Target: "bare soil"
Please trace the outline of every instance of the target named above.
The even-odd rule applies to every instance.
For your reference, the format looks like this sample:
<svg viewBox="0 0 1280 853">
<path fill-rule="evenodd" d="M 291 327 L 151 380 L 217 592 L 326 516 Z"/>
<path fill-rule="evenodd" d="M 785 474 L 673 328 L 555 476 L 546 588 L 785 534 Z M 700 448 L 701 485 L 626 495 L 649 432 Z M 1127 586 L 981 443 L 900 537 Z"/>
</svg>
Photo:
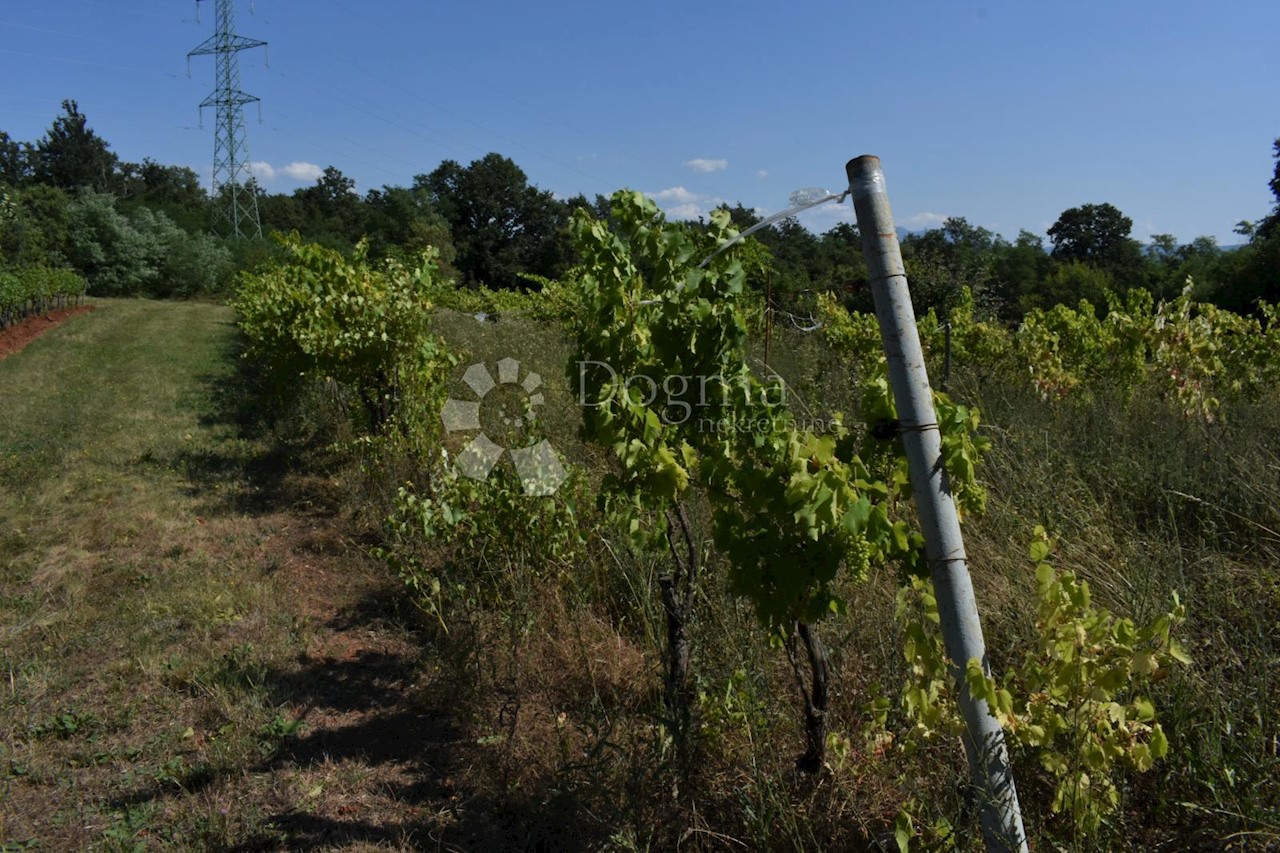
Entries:
<svg viewBox="0 0 1280 853">
<path fill-rule="evenodd" d="M 95 307 L 90 304 L 59 309 L 42 316 L 31 317 L 0 332 L 0 359 L 20 351 L 33 341 L 72 318 L 93 311 Z"/>
</svg>

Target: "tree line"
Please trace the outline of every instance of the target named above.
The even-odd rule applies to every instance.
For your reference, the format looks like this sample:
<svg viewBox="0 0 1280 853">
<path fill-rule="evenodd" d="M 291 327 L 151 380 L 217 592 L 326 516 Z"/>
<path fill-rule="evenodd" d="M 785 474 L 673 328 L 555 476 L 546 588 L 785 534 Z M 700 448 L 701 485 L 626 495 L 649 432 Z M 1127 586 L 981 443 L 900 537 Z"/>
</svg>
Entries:
<svg viewBox="0 0 1280 853">
<path fill-rule="evenodd" d="M 39 140 L 22 143 L 0 129 L 0 190 L 8 199 L 0 225 L 0 264 L 13 267 L 44 265 L 72 267 L 87 279 L 91 292 L 102 295 L 184 296 L 227 293 L 235 274 L 279 255 L 280 247 L 271 240 L 230 239 L 209 233 L 212 200 L 193 169 L 144 159 L 141 164 L 122 161 L 93 129 L 73 99 Z M 1179 294 L 1189 276 L 1196 282 L 1196 300 L 1248 313 L 1256 301 L 1280 299 L 1280 141 L 1275 140 L 1276 172 L 1269 182 L 1277 205 L 1263 220 L 1237 224 L 1244 246 L 1223 248 L 1207 235 L 1184 244 L 1169 234 L 1155 234 L 1146 246 L 1132 237 L 1132 220 L 1108 202 L 1065 209 L 1044 237 L 1023 229 L 1013 241 L 960 217 L 950 217 L 939 227 L 905 235 L 901 244 L 917 308 L 946 314 L 968 288 L 981 312 L 1013 324 L 1028 310 L 1086 301 L 1105 311 L 1106 295 L 1142 288 L 1163 299 Z M 255 184 L 264 231 L 297 232 L 304 239 L 349 253 L 363 239 L 372 258 L 412 254 L 429 246 L 438 250 L 443 274 L 465 287 L 524 290 L 539 278 L 560 278 L 578 262 L 567 227 L 574 211 L 583 207 L 606 221 L 610 212 L 604 196 L 560 198 L 534 185 L 512 159 L 492 152 L 466 165 L 448 159 L 405 186 L 384 186 L 359 195 L 354 181 L 330 165 L 311 186 L 270 194 Z M 773 291 L 784 305 L 816 292 L 839 293 L 851 309 L 868 310 L 870 298 L 856 225 L 842 223 L 817 235 L 794 218 L 757 231 L 751 286 Z M 757 213 L 739 203 L 728 208 L 734 225 L 743 229 L 761 221 Z"/>
</svg>

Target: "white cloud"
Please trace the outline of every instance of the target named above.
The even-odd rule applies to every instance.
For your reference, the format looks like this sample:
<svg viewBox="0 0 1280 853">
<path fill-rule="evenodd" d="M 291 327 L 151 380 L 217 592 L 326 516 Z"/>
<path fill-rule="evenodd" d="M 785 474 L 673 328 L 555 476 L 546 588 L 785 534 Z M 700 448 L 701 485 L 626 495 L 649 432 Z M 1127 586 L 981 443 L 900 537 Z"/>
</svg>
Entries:
<svg viewBox="0 0 1280 853">
<path fill-rule="evenodd" d="M 671 219 L 695 219 L 708 215 L 711 210 L 727 202 L 722 198 L 694 193 L 681 186 L 677 186 L 649 194 Z"/>
<path fill-rule="evenodd" d="M 756 172 L 757 177 L 762 178 L 767 178 L 769 174 L 768 170 L 761 169 Z"/>
<path fill-rule="evenodd" d="M 729 162 L 725 159 L 694 158 L 683 164 L 695 172 L 702 173 L 708 173 L 726 169 Z"/>
<path fill-rule="evenodd" d="M 695 203 L 683 203 L 666 209 L 667 216 L 672 219 L 693 220 L 705 215 L 706 211 L 699 205 Z"/>
<path fill-rule="evenodd" d="M 682 186 L 677 186 L 660 191 L 652 195 L 653 199 L 658 202 L 671 201 L 686 203 L 690 202 L 698 198 L 697 194 L 692 193 Z"/>
<path fill-rule="evenodd" d="M 295 161 L 278 168 L 265 161 L 253 161 L 248 164 L 251 174 L 261 182 L 270 182 L 282 177 L 301 182 L 311 182 L 320 178 L 323 173 L 323 168 L 315 164 L 302 161 Z"/>
<path fill-rule="evenodd" d="M 928 212 L 924 212 L 906 217 L 897 224 L 912 230 L 932 229 L 941 227 L 950 216 Z"/>
<path fill-rule="evenodd" d="M 323 174 L 323 168 L 315 164 L 301 161 L 294 161 L 283 167 L 280 171 L 290 178 L 300 181 L 314 181 L 320 178 Z"/>
<path fill-rule="evenodd" d="M 853 222 L 855 217 L 850 203 L 837 204 L 833 202 L 829 202 L 799 213 L 797 219 L 807 228 L 816 234 L 824 233 L 841 222 Z"/>
</svg>

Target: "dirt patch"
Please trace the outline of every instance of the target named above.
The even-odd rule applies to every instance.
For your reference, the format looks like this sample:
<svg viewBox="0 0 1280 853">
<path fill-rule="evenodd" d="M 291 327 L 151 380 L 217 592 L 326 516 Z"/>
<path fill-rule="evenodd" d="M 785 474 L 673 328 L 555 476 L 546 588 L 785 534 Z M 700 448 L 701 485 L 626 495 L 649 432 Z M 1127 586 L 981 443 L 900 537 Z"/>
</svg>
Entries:
<svg viewBox="0 0 1280 853">
<path fill-rule="evenodd" d="M 34 340 L 72 318 L 94 310 L 95 306 L 82 305 L 55 310 L 43 316 L 29 318 L 14 326 L 0 332 L 0 360 L 20 351 Z"/>
</svg>

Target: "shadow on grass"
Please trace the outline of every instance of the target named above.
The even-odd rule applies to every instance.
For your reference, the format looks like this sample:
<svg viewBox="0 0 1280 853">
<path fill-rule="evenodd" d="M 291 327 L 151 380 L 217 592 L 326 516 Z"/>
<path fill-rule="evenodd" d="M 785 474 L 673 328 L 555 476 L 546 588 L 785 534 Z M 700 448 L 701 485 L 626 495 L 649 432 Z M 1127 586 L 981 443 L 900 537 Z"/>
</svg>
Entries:
<svg viewBox="0 0 1280 853">
<path fill-rule="evenodd" d="M 386 770 L 377 802 L 362 802 L 349 819 L 290 805 L 268 816 L 266 828 L 232 848 L 238 851 L 260 850 L 278 844 L 282 837 L 291 848 L 360 844 L 397 844 L 420 848 L 550 851 L 597 849 L 601 840 L 582 831 L 587 805 L 570 794 L 533 791 L 499 791 L 499 785 L 483 785 L 483 791 L 468 790 L 467 778 L 498 776 L 495 750 L 480 746 L 465 720 L 467 687 L 459 687 L 449 667 L 434 681 L 425 674 L 417 652 L 362 649 L 343 660 L 312 656 L 297 666 L 268 674 L 265 685 L 272 703 L 307 708 L 303 719 L 326 722 L 281 740 L 275 754 L 252 771 L 258 773 L 293 767 L 305 768 L 353 762 L 378 777 Z M 386 614 L 386 598 L 376 591 L 328 623 L 337 632 L 374 624 Z"/>
<path fill-rule="evenodd" d="M 172 777 L 155 778 L 109 801 L 110 808 L 119 812 L 146 804 L 189 799 L 221 784 L 239 785 L 239 780 L 257 780 L 265 786 L 249 793 L 260 801 L 259 820 L 228 849 L 237 851 L 383 845 L 404 849 L 564 851 L 600 849 L 602 816 L 572 790 L 504 788 L 501 747 L 480 745 L 468 720 L 467 685 L 459 685 L 455 669 L 447 666 L 434 678 L 425 671 L 418 643 L 391 643 L 382 648 L 307 655 L 294 664 L 267 669 L 259 687 L 267 707 L 300 709 L 301 726 L 295 734 L 268 726 L 260 733 L 261 755 L 254 763 L 197 764 Z M 338 636 L 352 631 L 377 633 L 387 600 L 377 591 L 328 621 L 325 625 Z M 322 787 L 341 792 L 349 772 L 355 772 L 361 796 L 314 802 L 303 801 L 288 781 L 299 771 L 318 771 Z"/>
<path fill-rule="evenodd" d="M 188 494 L 199 502 L 201 511 L 210 516 L 235 514 L 260 515 L 284 509 L 304 509 L 317 515 L 332 515 L 340 509 L 340 495 L 317 486 L 320 479 L 315 470 L 323 459 L 325 447 L 334 440 L 332 419 L 327 419 L 321 393 L 300 381 L 282 381 L 247 354 L 245 340 L 239 333 L 228 335 L 219 361 L 229 368 L 198 377 L 203 389 L 189 403 L 197 409 L 199 423 L 206 431 L 206 442 L 178 450 L 171 459 L 144 457 L 140 462 L 167 465 L 183 473 L 189 481 Z"/>
<path fill-rule="evenodd" d="M 288 719 L 257 734 L 262 746 L 256 761 L 192 765 L 182 778 L 152 779 L 111 802 L 117 810 L 149 803 L 190 797 L 217 784 L 238 784 L 237 779 L 258 779 L 262 818 L 230 850 L 295 849 L 366 844 L 468 850 L 583 850 L 600 846 L 599 815 L 588 815 L 587 796 L 549 789 L 513 790 L 502 784 L 502 749 L 477 744 L 461 667 L 444 661 L 431 676 L 420 649 L 429 648 L 416 611 L 394 583 L 374 584 L 362 597 L 325 621 L 323 633 L 338 641 L 335 648 L 269 667 L 255 685 L 267 707 L 300 709 L 303 727 L 292 733 Z M 168 459 L 150 453 L 137 463 L 170 468 L 184 475 L 200 512 L 210 517 L 291 512 L 309 516 L 319 527 L 338 523 L 348 495 L 337 493 L 330 477 L 316 471 L 327 463 L 324 448 L 335 435 L 322 414 L 333 402 L 322 389 L 280 386 L 244 355 L 244 339 L 229 334 L 221 363 L 229 366 L 200 378 L 204 386 L 189 399 L 203 430 L 203 440 L 176 450 Z M 345 765 L 362 777 L 360 798 L 301 804 L 274 775 Z M 341 650 L 342 638 L 352 638 L 347 651 Z"/>
</svg>

